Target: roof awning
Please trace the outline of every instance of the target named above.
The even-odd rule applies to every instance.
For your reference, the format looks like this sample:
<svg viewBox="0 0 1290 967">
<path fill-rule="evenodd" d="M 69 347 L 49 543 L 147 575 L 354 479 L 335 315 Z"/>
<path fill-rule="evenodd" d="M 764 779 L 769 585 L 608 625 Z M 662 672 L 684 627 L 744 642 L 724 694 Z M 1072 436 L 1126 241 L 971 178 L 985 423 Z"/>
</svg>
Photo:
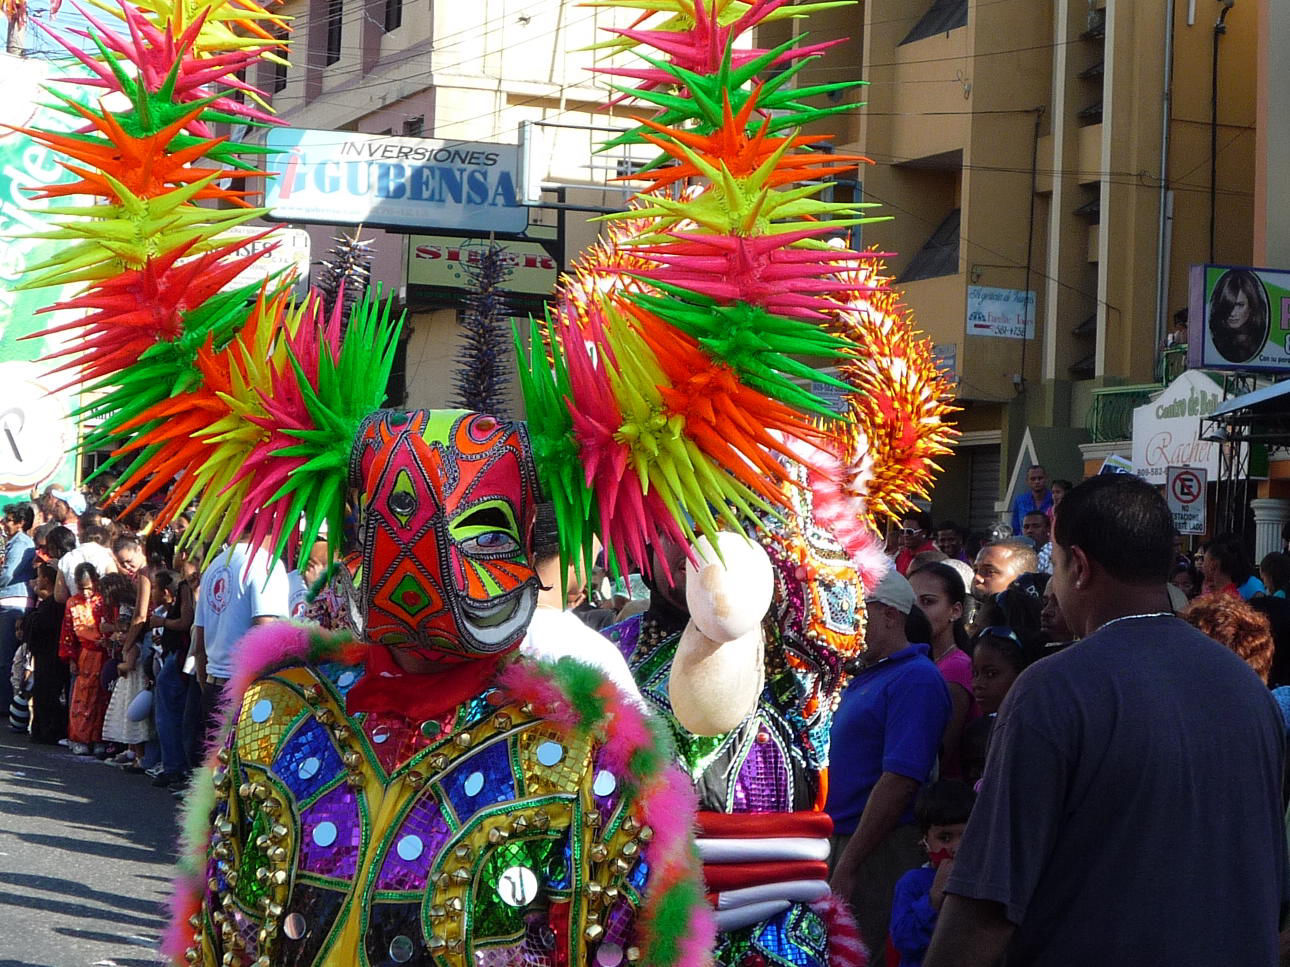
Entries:
<svg viewBox="0 0 1290 967">
<path fill-rule="evenodd" d="M 1290 447 L 1290 379 L 1249 392 L 1225 401 L 1201 422 L 1218 426 L 1222 433 L 1232 432 L 1246 442 L 1261 442 L 1271 446 Z"/>
<path fill-rule="evenodd" d="M 1225 401 L 1210 415 L 1209 419 L 1225 422 L 1238 422 L 1255 415 L 1280 415 L 1286 412 L 1286 407 L 1290 405 L 1290 380 L 1286 380 L 1241 395 Z"/>
</svg>

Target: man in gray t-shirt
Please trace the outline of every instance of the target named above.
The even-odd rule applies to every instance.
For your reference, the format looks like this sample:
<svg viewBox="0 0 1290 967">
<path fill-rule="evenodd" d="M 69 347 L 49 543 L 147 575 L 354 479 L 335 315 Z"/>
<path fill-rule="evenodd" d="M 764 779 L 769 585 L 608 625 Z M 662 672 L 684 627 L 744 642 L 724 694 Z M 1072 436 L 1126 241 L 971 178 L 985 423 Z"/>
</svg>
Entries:
<svg viewBox="0 0 1290 967">
<path fill-rule="evenodd" d="M 1097 478 L 1071 490 L 1057 511 L 1053 583 L 1064 615 L 1082 641 L 1024 671 L 1001 707 L 978 800 L 951 874 L 926 967 L 989 967 L 1005 952 L 1007 966 L 1276 965 L 1279 919 L 1288 896 L 1286 844 L 1280 795 L 1285 727 L 1265 687 L 1240 659 L 1170 614 L 1165 582 L 1172 553 L 1172 519 L 1156 490 L 1137 478 L 1117 475 Z"/>
</svg>

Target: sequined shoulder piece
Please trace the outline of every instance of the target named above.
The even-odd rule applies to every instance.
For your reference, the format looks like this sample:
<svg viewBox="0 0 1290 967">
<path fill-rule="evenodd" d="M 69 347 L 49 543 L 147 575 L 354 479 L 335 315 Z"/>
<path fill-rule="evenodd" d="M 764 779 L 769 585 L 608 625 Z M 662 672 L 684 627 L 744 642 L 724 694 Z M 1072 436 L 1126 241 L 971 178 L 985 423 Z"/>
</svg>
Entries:
<svg viewBox="0 0 1290 967">
<path fill-rule="evenodd" d="M 694 797 L 647 720 L 594 671 L 572 662 L 544 665 L 517 660 L 506 669 L 498 685 L 459 707 L 450 730 L 412 745 L 392 728 L 346 715 L 344 693 L 359 673 L 336 648 L 313 642 L 279 651 L 235 696 L 226 739 L 208 765 L 200 801 L 193 802 L 185 894 L 168 951 L 178 962 L 309 965 L 431 963 L 454 967 L 633 962 L 688 967 L 706 962 L 714 931 L 689 837 Z M 406 759 L 382 758 L 382 747 L 398 743 L 417 750 Z"/>
</svg>

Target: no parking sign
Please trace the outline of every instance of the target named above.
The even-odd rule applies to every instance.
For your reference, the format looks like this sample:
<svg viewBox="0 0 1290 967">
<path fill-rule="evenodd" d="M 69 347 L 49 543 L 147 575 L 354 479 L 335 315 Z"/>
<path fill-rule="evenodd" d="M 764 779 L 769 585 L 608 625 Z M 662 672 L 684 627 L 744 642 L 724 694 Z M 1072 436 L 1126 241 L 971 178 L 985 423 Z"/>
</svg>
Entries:
<svg viewBox="0 0 1290 967">
<path fill-rule="evenodd" d="M 1166 478 L 1166 499 L 1179 534 L 1203 534 L 1206 527 L 1206 491 L 1207 475 L 1206 470 L 1187 467 L 1168 467 Z"/>
</svg>

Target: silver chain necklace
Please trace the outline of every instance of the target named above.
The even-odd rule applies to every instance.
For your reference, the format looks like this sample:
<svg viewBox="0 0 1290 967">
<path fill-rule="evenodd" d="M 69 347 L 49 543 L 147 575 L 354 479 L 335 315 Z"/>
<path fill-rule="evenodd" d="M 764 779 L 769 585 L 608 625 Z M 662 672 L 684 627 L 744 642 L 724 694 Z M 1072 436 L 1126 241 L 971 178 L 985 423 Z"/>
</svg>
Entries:
<svg viewBox="0 0 1290 967">
<path fill-rule="evenodd" d="M 1094 633 L 1098 632 L 1117 623 L 1131 620 L 1144 619 L 1168 616 L 1174 616 L 1173 611 L 1162 611 L 1158 612 L 1146 613 L 1121 616 L 1110 620 L 1104 623 L 1097 628 Z"/>
</svg>

